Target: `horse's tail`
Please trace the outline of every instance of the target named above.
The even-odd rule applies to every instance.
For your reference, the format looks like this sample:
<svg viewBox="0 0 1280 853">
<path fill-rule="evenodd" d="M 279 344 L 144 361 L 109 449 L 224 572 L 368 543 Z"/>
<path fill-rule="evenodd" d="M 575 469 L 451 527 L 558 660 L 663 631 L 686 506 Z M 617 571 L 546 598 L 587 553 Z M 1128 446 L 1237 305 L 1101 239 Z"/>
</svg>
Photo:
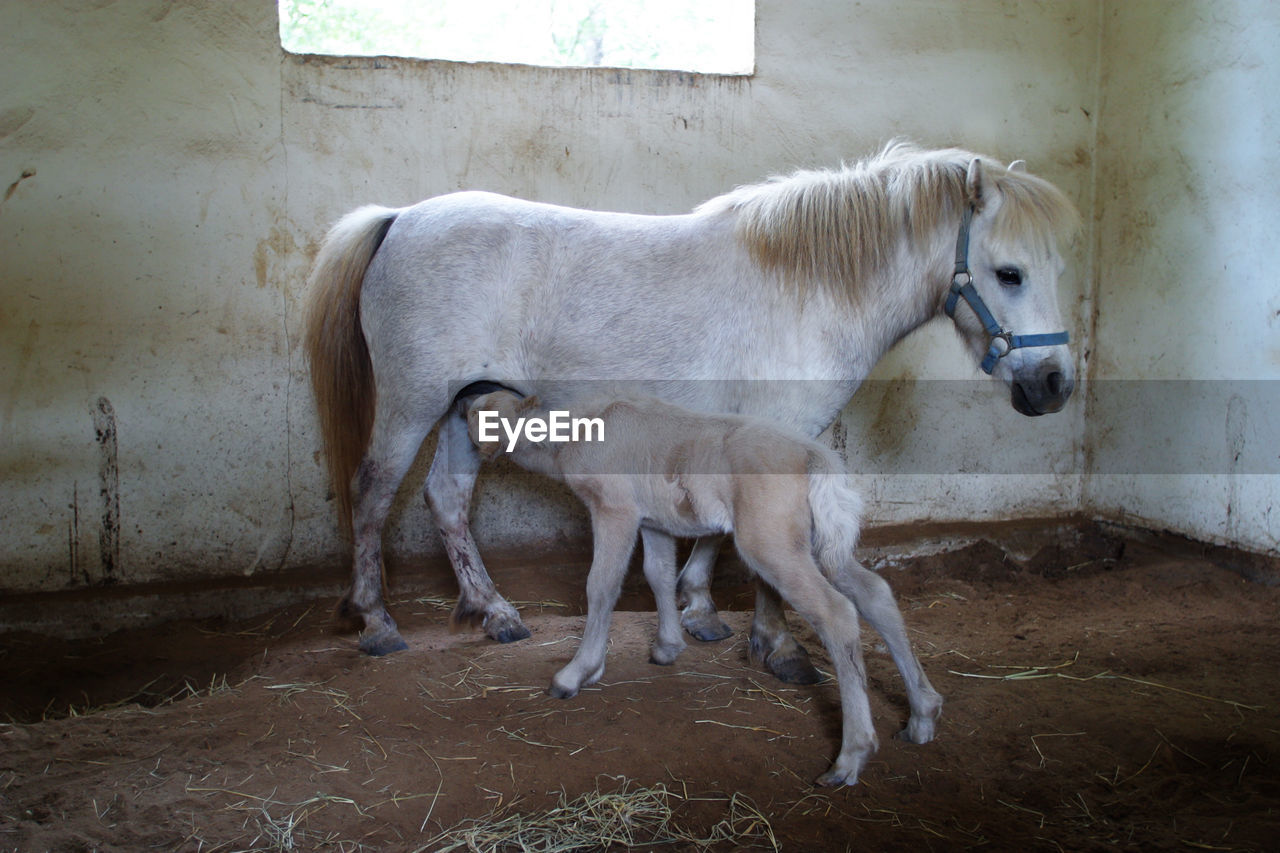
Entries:
<svg viewBox="0 0 1280 853">
<path fill-rule="evenodd" d="M 825 575 L 832 578 L 837 570 L 848 565 L 857 543 L 860 529 L 863 501 L 858 491 L 854 489 L 840 459 L 833 451 L 816 448 L 810 452 L 808 461 L 810 510 L 812 519 L 813 553 Z"/>
<path fill-rule="evenodd" d="M 372 365 L 361 323 L 359 304 L 363 279 L 369 264 L 400 211 L 374 205 L 362 207 L 343 217 L 327 234 L 309 277 L 305 343 L 327 461 L 336 497 L 342 530 L 349 535 L 352 523 L 351 481 L 368 447 L 374 421 L 376 394 Z"/>
</svg>

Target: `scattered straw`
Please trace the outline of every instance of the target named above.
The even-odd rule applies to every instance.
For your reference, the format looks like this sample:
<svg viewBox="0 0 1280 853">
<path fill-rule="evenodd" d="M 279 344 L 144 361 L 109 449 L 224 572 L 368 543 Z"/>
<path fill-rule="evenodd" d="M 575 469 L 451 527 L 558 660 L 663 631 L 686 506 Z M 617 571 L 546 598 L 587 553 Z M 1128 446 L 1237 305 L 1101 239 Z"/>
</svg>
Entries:
<svg viewBox="0 0 1280 853">
<path fill-rule="evenodd" d="M 726 842 L 741 846 L 766 846 L 776 851 L 781 849 L 767 817 L 744 796 L 736 794 L 727 799 L 727 815 L 703 837 L 690 832 L 675 822 L 675 806 L 687 799 L 660 783 L 652 787 L 632 789 L 626 780 L 616 791 L 590 791 L 570 801 L 562 791 L 557 806 L 543 813 L 494 813 L 484 818 L 469 819 L 433 838 L 416 853 L 429 850 L 441 853 L 462 849 L 487 853 L 512 850 L 552 853 L 607 849 L 615 845 L 629 847 L 684 843 L 699 849 Z"/>
<path fill-rule="evenodd" d="M 363 704 L 368 692 L 355 699 L 345 690 L 326 687 L 328 680 L 321 682 L 295 682 L 265 685 L 264 689 L 271 691 L 279 691 L 278 700 L 279 704 L 292 704 L 295 697 L 307 693 L 312 693 L 328 699 L 335 708 L 349 714 L 357 720 L 364 720 L 353 708 Z"/>
<path fill-rule="evenodd" d="M 1042 812 L 1000 799 L 996 799 L 998 803 L 1011 809 L 1033 815 L 1038 819 L 1040 828 L 1044 828 L 1046 815 Z"/>
<path fill-rule="evenodd" d="M 456 604 L 456 598 L 441 596 L 425 596 L 408 599 L 412 603 L 422 605 L 438 610 L 451 612 Z M 539 610 L 554 609 L 568 609 L 569 604 L 554 600 L 514 600 L 509 603 L 518 608 L 525 609 L 537 608 Z M 402 601 L 398 603 L 406 603 Z"/>
<path fill-rule="evenodd" d="M 186 841 L 197 841 L 201 850 L 208 844 L 211 851 L 227 848 L 243 853 L 264 853 L 282 851 L 332 849 L 351 851 L 365 849 L 361 843 L 342 839 L 332 833 L 321 833 L 303 827 L 310 816 L 331 804 L 351 805 L 361 817 L 369 817 L 353 799 L 322 793 L 294 804 L 275 800 L 273 796 L 262 797 L 224 788 L 204 788 L 187 785 L 187 792 L 216 793 L 242 798 L 225 807 L 232 811 L 245 812 L 247 816 L 244 827 L 247 833 L 234 840 L 225 840 L 213 843 L 201 837 L 195 826 Z M 253 833 L 246 843 L 239 840 Z"/>
<path fill-rule="evenodd" d="M 710 719 L 702 719 L 693 721 L 698 724 L 712 724 L 727 728 L 759 732 L 763 732 L 778 737 L 793 739 L 794 735 L 784 733 L 761 726 L 752 726 L 736 725 Z"/>
<path fill-rule="evenodd" d="M 180 692 L 166 700 L 165 704 L 170 704 L 192 698 L 207 698 L 230 692 L 234 689 L 229 685 L 226 675 L 219 676 L 215 675 L 211 677 L 209 685 L 204 688 L 194 685 L 189 681 L 184 681 L 184 687 Z"/>
<path fill-rule="evenodd" d="M 1262 711 L 1266 706 L 1248 704 L 1234 700 L 1211 696 L 1151 681 L 1104 670 L 1089 676 L 1077 676 L 1055 671 L 1073 665 L 1077 662 L 1079 653 L 1072 659 L 1058 664 L 1026 667 L 990 666 L 991 669 L 1017 669 L 1017 672 L 1006 674 L 979 673 L 948 670 L 950 674 L 962 677 L 1002 681 L 1021 681 L 1048 678 L 1060 678 L 1077 682 L 1084 682 L 1098 680 L 1121 680 L 1145 686 L 1169 691 L 1211 702 L 1226 704 L 1239 710 Z"/>
<path fill-rule="evenodd" d="M 1061 737 L 1074 737 L 1083 736 L 1088 733 L 1081 731 L 1080 732 L 1060 733 L 1044 733 L 1030 736 L 1032 744 L 1040 758 L 1040 762 L 1039 766 L 1042 768 L 1046 766 L 1048 760 L 1040 749 L 1036 739 L 1040 738 Z"/>
<path fill-rule="evenodd" d="M 184 678 L 182 686 L 168 690 L 152 690 L 166 676 L 157 676 L 126 697 L 108 703 L 94 704 L 83 690 L 84 704 L 68 703 L 65 711 L 54 710 L 55 699 L 51 699 L 41 712 L 41 721 L 92 716 L 122 710 L 131 713 L 155 713 L 146 706 L 162 707 L 189 699 L 208 698 L 234 691 L 235 687 L 230 685 L 226 675 L 211 675 L 208 686 L 202 686 Z"/>
<path fill-rule="evenodd" d="M 753 689 L 735 688 L 735 692 L 741 692 L 749 698 L 755 698 L 753 694 L 758 694 L 767 701 L 778 706 L 805 715 L 809 714 L 808 710 L 800 708 L 779 694 L 762 686 L 753 678 L 748 680 L 753 685 Z"/>
<path fill-rule="evenodd" d="M 564 747 L 558 745 L 539 742 L 531 739 L 527 736 L 522 728 L 513 732 L 503 726 L 499 726 L 496 730 L 509 738 L 532 746 L 553 749 L 560 749 Z"/>
</svg>

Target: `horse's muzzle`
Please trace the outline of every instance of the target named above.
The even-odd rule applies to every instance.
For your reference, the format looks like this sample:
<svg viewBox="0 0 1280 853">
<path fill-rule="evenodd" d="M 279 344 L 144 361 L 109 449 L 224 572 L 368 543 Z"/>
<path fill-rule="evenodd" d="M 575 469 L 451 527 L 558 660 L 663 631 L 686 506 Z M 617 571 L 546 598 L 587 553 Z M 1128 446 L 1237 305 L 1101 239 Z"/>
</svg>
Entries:
<svg viewBox="0 0 1280 853">
<path fill-rule="evenodd" d="M 1033 377 L 1014 377 L 1010 389 L 1012 406 L 1021 414 L 1029 416 L 1036 416 L 1058 412 L 1064 407 L 1074 388 L 1074 379 L 1069 373 L 1065 373 L 1052 364 L 1044 364 L 1036 368 Z"/>
</svg>

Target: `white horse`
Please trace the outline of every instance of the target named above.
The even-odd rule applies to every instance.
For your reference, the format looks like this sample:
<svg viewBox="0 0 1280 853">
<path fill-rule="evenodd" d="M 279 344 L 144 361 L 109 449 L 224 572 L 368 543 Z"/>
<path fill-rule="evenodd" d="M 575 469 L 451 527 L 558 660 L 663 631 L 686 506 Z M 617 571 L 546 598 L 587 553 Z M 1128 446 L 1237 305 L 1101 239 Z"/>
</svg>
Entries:
<svg viewBox="0 0 1280 853">
<path fill-rule="evenodd" d="M 693 537 L 734 533 L 737 550 L 756 574 L 784 596 L 817 631 L 836 669 L 843 719 L 841 749 L 831 768 L 816 781 L 823 785 L 853 784 L 878 745 L 866 691 L 866 676 L 859 636 L 859 613 L 881 634 L 903 678 L 912 715 L 899 737 L 921 745 L 933 739 L 942 701 L 911 650 L 903 620 L 888 583 L 853 559 L 863 505 L 836 452 L 756 419 L 737 415 L 696 414 L 653 398 L 608 399 L 576 405 L 573 415 L 599 423 L 599 434 L 564 443 L 513 435 L 510 426 L 518 418 L 549 420 L 537 397 L 522 399 L 509 391 L 496 391 L 459 404 L 466 409 L 469 437 L 485 457 L 504 452 L 518 465 L 565 482 L 590 510 L 594 556 L 587 580 L 587 620 L 582 640 L 572 661 L 553 677 L 550 693 L 566 699 L 603 677 L 610 619 L 639 532 L 644 544 L 643 568 L 655 598 L 659 625 L 650 658 L 655 663 L 669 666 L 684 647 L 676 609 L 675 536 Z M 503 419 L 510 438 L 481 432 L 483 413 Z"/>
<path fill-rule="evenodd" d="M 583 379 L 635 380 L 639 390 L 699 411 L 752 413 L 814 437 L 830 424 L 881 356 L 901 337 L 945 311 L 989 374 L 1009 385 L 1013 407 L 1028 416 L 1058 411 L 1072 392 L 1074 369 L 1056 302 L 1062 264 L 1055 239 L 1075 225 L 1075 211 L 1060 190 L 1024 170 L 959 150 L 926 151 L 897 143 L 865 161 L 833 171 L 803 171 L 713 198 L 688 215 L 650 216 L 585 211 L 472 192 L 440 196 L 403 209 L 366 206 L 344 217 L 327 235 L 311 273 L 306 341 L 325 447 L 341 519 L 353 535 L 353 579 L 338 612 L 363 621 L 360 648 L 375 656 L 406 647 L 382 599 L 381 534 L 396 491 L 428 433 L 439 422 L 438 447 L 424 490 L 461 589 L 453 618 L 480 620 L 489 637 L 506 642 L 529 636 L 515 609 L 494 589 L 467 524 L 469 505 L 480 462 L 452 398 L 466 384 L 490 380 L 564 408 Z M 751 647 L 782 678 L 801 682 L 815 677 L 804 651 L 788 632 L 777 592 L 759 583 Z M 720 541 L 699 540 L 681 576 L 685 629 L 701 640 L 726 636 L 708 593 L 710 570 Z"/>
</svg>

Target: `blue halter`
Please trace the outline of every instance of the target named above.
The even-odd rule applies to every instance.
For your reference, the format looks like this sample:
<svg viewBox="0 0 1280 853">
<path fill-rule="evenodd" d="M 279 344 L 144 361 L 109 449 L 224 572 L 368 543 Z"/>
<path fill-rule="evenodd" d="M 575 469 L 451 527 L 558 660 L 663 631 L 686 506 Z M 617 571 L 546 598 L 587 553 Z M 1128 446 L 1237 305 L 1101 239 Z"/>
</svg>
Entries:
<svg viewBox="0 0 1280 853">
<path fill-rule="evenodd" d="M 980 365 L 981 369 L 988 375 L 992 373 L 997 362 L 1014 349 L 1059 345 L 1069 343 L 1068 331 L 1025 335 L 1017 335 L 1003 328 L 986 305 L 972 284 L 972 277 L 968 264 L 968 250 L 970 226 L 975 208 L 971 203 L 964 212 L 957 241 L 955 266 L 949 294 L 945 304 L 945 313 L 954 320 L 958 300 L 963 298 L 981 322 L 990 340 L 990 346 Z"/>
</svg>

